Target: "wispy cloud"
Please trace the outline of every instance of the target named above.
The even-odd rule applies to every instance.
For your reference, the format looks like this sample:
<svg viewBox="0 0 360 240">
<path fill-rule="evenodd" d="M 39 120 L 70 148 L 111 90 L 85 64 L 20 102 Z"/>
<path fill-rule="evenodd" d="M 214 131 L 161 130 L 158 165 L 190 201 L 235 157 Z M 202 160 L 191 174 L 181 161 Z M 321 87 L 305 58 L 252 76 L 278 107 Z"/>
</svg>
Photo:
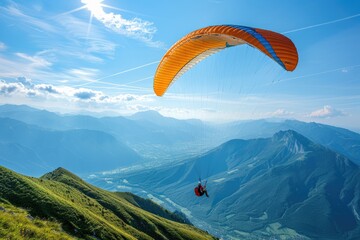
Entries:
<svg viewBox="0 0 360 240">
<path fill-rule="evenodd" d="M 319 118 L 328 118 L 341 116 L 345 116 L 345 113 L 339 110 L 333 108 L 329 105 L 326 105 L 322 108 L 314 111 L 309 114 L 310 117 Z"/>
<path fill-rule="evenodd" d="M 39 76 L 42 71 L 47 70 L 52 66 L 52 63 L 40 54 L 36 53 L 35 55 L 31 56 L 24 53 L 17 53 L 13 54 L 10 54 L 4 57 L 0 55 L 0 77 L 5 78 L 15 78 L 19 76 L 25 76 L 32 77 Z"/>
<path fill-rule="evenodd" d="M 93 1 L 85 0 L 81 2 L 90 7 L 88 7 L 91 12 L 93 17 L 99 21 L 107 28 L 119 34 L 136 39 L 144 42 L 148 45 L 154 47 L 162 47 L 164 44 L 158 41 L 153 41 L 153 37 L 157 30 L 157 29 L 154 25 L 154 23 L 149 21 L 138 18 L 128 19 L 124 18 L 121 14 L 111 12 L 107 13 L 104 9 L 104 5 L 100 2 L 94 6 Z"/>
<path fill-rule="evenodd" d="M 270 113 L 269 115 L 273 117 L 286 117 L 290 116 L 294 114 L 294 112 L 291 112 L 284 109 L 278 109 L 275 111 Z"/>
<path fill-rule="evenodd" d="M 29 65 L 30 63 L 30 67 L 39 68 L 46 68 L 51 66 L 53 64 L 48 61 L 40 56 L 36 55 L 34 56 L 30 56 L 24 53 L 16 53 L 16 57 L 17 56 L 23 59 L 28 62 Z"/>
<path fill-rule="evenodd" d="M 29 27 L 34 28 L 39 31 L 54 32 L 56 32 L 56 28 L 50 24 L 35 17 L 26 14 L 21 10 L 19 5 L 13 2 L 11 2 L 11 4 L 5 7 L 0 7 L 1 12 L 6 16 L 15 19 L 21 19 L 23 23 L 22 27 Z"/>
</svg>

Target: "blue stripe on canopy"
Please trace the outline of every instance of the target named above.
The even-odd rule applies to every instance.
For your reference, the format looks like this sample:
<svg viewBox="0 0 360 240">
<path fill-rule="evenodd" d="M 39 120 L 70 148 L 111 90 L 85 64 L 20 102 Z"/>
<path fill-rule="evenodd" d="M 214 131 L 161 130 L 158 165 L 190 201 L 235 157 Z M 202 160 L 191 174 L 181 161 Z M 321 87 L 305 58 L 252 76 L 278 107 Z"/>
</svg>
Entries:
<svg viewBox="0 0 360 240">
<path fill-rule="evenodd" d="M 279 64 L 285 69 L 286 69 L 285 65 L 284 64 L 276 54 L 270 43 L 260 34 L 253 28 L 248 27 L 244 26 L 236 25 L 224 25 L 222 26 L 227 26 L 239 29 L 240 30 L 244 31 L 249 34 L 253 36 L 255 38 L 259 40 L 259 41 L 266 49 L 270 54 L 275 61 Z"/>
</svg>

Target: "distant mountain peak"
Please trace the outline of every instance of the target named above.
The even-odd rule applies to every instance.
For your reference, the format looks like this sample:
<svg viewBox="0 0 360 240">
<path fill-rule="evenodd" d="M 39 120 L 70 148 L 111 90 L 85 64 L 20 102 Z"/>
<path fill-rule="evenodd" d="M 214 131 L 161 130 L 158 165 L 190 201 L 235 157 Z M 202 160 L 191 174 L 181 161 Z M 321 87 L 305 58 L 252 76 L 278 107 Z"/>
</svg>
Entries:
<svg viewBox="0 0 360 240">
<path fill-rule="evenodd" d="M 285 131 L 280 131 L 277 133 L 273 135 L 273 141 L 282 142 L 291 152 L 296 153 L 304 153 L 309 146 L 310 146 L 312 142 L 308 139 L 302 135 L 293 130 L 287 130 Z"/>
<path fill-rule="evenodd" d="M 16 110 L 27 111 L 38 111 L 40 110 L 36 109 L 24 104 L 19 105 L 11 104 L 2 104 L 4 105 L 0 105 L 0 109 L 4 111 L 12 111 Z"/>
<path fill-rule="evenodd" d="M 280 131 L 276 133 L 273 135 L 273 139 L 282 141 L 286 141 L 292 139 L 297 139 L 302 141 L 306 141 L 309 142 L 309 140 L 302 135 L 297 132 L 293 130 L 286 130 L 284 131 Z"/>
<path fill-rule="evenodd" d="M 147 110 L 149 111 L 144 111 L 138 112 L 130 116 L 129 118 L 133 120 L 149 120 L 149 121 L 161 119 L 166 118 L 158 112 L 153 110 Z"/>
</svg>

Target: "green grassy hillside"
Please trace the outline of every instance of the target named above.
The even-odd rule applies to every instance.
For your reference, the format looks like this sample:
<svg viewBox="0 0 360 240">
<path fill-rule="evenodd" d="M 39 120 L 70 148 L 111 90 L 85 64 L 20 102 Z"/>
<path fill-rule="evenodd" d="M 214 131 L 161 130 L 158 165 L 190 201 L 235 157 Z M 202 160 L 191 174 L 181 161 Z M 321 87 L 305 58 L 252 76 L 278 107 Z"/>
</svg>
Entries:
<svg viewBox="0 0 360 240">
<path fill-rule="evenodd" d="M 16 239 L 39 240 L 69 240 L 76 239 L 63 231 L 60 224 L 56 222 L 52 221 L 47 221 L 32 217 L 26 210 L 16 207 L 7 202 L 0 199 L 0 239 Z"/>
<path fill-rule="evenodd" d="M 86 183 L 76 176 L 64 169 L 60 168 L 39 178 L 27 177 L 16 173 L 0 166 L 0 198 L 4 199 L 15 206 L 27 209 L 32 216 L 58 221 L 66 232 L 74 236 L 84 239 L 187 239 L 213 239 L 213 237 L 204 232 L 189 225 L 169 220 L 139 208 L 137 204 L 130 203 L 129 197 L 125 198 L 120 194 L 105 191 Z M 172 214 L 164 210 L 164 216 L 171 219 Z"/>
</svg>

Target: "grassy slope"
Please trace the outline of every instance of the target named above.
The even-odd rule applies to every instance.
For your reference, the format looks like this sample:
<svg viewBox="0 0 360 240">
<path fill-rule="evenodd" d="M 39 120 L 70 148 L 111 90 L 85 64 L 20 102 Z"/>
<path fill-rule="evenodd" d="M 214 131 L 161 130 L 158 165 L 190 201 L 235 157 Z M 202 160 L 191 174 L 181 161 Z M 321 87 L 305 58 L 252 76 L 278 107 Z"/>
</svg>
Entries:
<svg viewBox="0 0 360 240">
<path fill-rule="evenodd" d="M 76 238 L 69 235 L 63 231 L 60 224 L 56 222 L 42 220 L 38 218 L 33 218 L 26 210 L 18 208 L 5 201 L 0 201 L 0 239 L 17 239 L 40 240 L 71 240 Z"/>
<path fill-rule="evenodd" d="M 174 222 L 145 211 L 131 203 L 115 193 L 105 191 L 86 183 L 76 176 L 65 170 L 60 168 L 53 172 L 45 175 L 41 179 L 26 177 L 18 174 L 4 168 L 0 167 L 0 197 L 7 200 L 13 204 L 30 210 L 30 213 L 35 216 L 53 218 L 60 222 L 66 231 L 79 237 L 86 239 L 95 239 L 95 237 L 103 239 L 212 239 L 212 237 L 204 232 L 188 225 Z"/>
</svg>

